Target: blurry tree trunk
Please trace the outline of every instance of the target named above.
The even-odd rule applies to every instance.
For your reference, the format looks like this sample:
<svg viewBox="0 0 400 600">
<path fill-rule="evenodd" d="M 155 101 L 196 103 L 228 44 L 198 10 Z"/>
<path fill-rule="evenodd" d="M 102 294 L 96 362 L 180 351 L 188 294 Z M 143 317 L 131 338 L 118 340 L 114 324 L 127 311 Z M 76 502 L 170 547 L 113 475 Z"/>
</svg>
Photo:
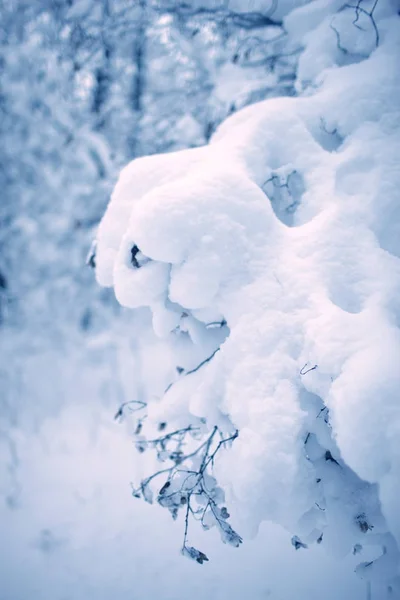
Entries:
<svg viewBox="0 0 400 600">
<path fill-rule="evenodd" d="M 135 122 L 133 130 L 129 140 L 129 149 L 132 157 L 140 155 L 140 138 L 141 122 L 144 111 L 144 102 L 143 102 L 146 80 L 146 40 L 147 18 L 147 0 L 139 0 L 138 13 L 138 25 L 134 42 L 133 55 L 133 60 L 135 67 L 135 73 L 132 84 L 131 95 L 131 105 L 135 115 Z"/>
<path fill-rule="evenodd" d="M 111 73 L 112 69 L 111 61 L 112 57 L 112 47 L 107 32 L 107 25 L 110 19 L 110 7 L 109 0 L 103 0 L 103 31 L 102 35 L 103 53 L 103 58 L 102 63 L 95 71 L 95 78 L 96 82 L 93 93 L 92 110 L 98 117 L 96 124 L 96 129 L 100 129 L 104 127 L 106 121 L 104 108 L 110 94 L 110 90 L 112 79 Z"/>
</svg>

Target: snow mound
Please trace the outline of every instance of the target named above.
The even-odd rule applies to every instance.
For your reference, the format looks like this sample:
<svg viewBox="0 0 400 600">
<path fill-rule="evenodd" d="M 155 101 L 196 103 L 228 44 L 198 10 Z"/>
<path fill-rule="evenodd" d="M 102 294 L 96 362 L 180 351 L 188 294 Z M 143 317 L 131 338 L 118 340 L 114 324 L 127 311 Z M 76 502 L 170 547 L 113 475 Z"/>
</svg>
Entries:
<svg viewBox="0 0 400 600">
<path fill-rule="evenodd" d="M 219 480 L 226 486 L 243 533 L 254 533 L 262 520 L 272 520 L 299 534 L 303 542 L 321 541 L 338 556 L 370 544 L 378 546 L 373 560 L 359 566 L 358 574 L 366 579 L 387 578 L 393 588 L 398 566 L 400 473 L 400 306 L 400 205 L 398 200 L 400 140 L 399 78 L 400 22 L 393 2 L 363 3 L 362 10 L 335 2 L 317 1 L 290 12 L 285 23 L 305 49 L 299 61 L 297 89 L 304 92 L 299 98 L 274 98 L 246 108 L 224 121 L 207 147 L 136 160 L 124 168 L 98 232 L 97 279 L 101 285 L 112 286 L 120 303 L 130 308 L 149 307 L 153 314 L 153 326 L 183 372 L 163 396 L 152 408 L 152 417 L 175 421 L 195 416 L 226 429 L 228 423 L 239 430 L 239 438 L 216 466 Z M 218 349 L 211 361 L 189 376 L 185 374 Z"/>
</svg>

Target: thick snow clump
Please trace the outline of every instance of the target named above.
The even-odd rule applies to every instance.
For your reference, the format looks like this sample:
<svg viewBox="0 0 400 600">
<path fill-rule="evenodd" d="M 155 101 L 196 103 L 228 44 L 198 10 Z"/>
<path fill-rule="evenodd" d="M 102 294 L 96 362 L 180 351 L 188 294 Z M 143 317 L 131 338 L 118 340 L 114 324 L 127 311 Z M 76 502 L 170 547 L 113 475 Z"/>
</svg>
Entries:
<svg viewBox="0 0 400 600">
<path fill-rule="evenodd" d="M 394 2 L 363 3 L 356 21 L 356 7 L 320 0 L 290 12 L 284 24 L 296 43 L 304 48 L 299 62 L 296 98 L 274 98 L 241 110 L 222 124 L 207 147 L 135 160 L 123 170 L 98 231 L 97 278 L 100 284 L 114 287 L 119 303 L 131 308 L 150 307 L 155 331 L 164 341 L 167 359 L 153 366 L 175 382 L 149 409 L 151 417 L 174 421 L 204 418 L 210 426 L 239 430 L 239 437 L 216 466 L 219 481 L 227 491 L 243 534 L 252 534 L 264 519 L 282 524 L 308 544 L 318 540 L 337 555 L 361 551 L 360 577 L 384 580 L 395 590 L 400 538 L 400 305 L 400 173 L 397 162 L 400 155 L 400 22 Z M 183 375 L 219 348 L 213 359 L 188 377 Z M 171 364 L 185 370 L 181 375 L 174 374 Z M 376 547 L 368 553 L 363 546 Z"/>
</svg>

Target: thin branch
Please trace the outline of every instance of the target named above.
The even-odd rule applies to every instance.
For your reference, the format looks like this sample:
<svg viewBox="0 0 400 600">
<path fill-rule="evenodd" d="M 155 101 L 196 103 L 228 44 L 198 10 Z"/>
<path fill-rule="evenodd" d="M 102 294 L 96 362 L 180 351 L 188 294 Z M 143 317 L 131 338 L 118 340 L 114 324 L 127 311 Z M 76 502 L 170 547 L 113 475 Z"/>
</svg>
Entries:
<svg viewBox="0 0 400 600">
<path fill-rule="evenodd" d="M 137 412 L 143 409 L 147 406 L 147 402 L 137 401 L 129 401 L 121 404 L 121 405 L 116 413 L 114 417 L 115 420 L 124 416 L 124 410 L 126 406 L 135 405 L 136 405 L 136 408 L 129 409 L 131 413 Z"/>
<path fill-rule="evenodd" d="M 206 364 L 212 360 L 212 359 L 220 349 L 219 346 L 210 356 L 205 359 L 197 366 L 193 369 L 187 372 L 186 375 L 188 375 L 192 374 L 196 372 Z"/>
<path fill-rule="evenodd" d="M 318 366 L 316 363 L 313 367 L 306 369 L 308 364 L 309 363 L 305 363 L 305 364 L 300 371 L 300 375 L 302 375 L 302 376 L 318 368 Z"/>
</svg>

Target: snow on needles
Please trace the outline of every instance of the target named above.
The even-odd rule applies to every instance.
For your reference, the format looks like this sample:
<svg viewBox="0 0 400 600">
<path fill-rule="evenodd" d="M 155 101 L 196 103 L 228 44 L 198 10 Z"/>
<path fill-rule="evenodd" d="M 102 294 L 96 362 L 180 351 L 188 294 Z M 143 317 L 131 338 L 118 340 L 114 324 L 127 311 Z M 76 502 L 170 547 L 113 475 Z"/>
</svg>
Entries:
<svg viewBox="0 0 400 600">
<path fill-rule="evenodd" d="M 179 419 L 184 414 L 205 418 L 208 424 L 239 429 L 239 437 L 216 465 L 219 480 L 228 491 L 243 533 L 255 531 L 262 520 L 273 520 L 308 542 L 322 541 L 339 555 L 365 544 L 377 544 L 374 560 L 360 564 L 360 576 L 395 578 L 397 557 L 395 538 L 400 543 L 400 401 L 400 211 L 398 197 L 400 186 L 400 81 L 398 65 L 400 53 L 400 21 L 393 2 L 381 0 L 377 3 L 362 2 L 362 9 L 335 2 L 317 1 L 294 10 L 286 18 L 285 27 L 304 50 L 300 56 L 297 86 L 301 97 L 270 99 L 239 111 L 221 125 L 207 147 L 135 160 L 123 170 L 98 231 L 97 278 L 101 285 L 112 286 L 120 303 L 131 308 L 150 307 L 155 329 L 182 369 L 191 369 L 219 348 L 213 359 L 189 377 L 175 376 L 174 383 L 152 410 L 154 418 Z"/>
</svg>

